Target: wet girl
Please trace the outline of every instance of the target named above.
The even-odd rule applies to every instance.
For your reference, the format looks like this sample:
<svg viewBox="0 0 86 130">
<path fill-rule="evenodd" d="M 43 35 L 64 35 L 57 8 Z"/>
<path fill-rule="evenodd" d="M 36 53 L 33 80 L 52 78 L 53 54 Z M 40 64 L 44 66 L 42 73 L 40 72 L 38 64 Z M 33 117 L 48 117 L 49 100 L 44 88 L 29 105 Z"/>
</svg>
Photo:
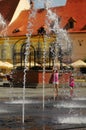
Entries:
<svg viewBox="0 0 86 130">
<path fill-rule="evenodd" d="M 54 101 L 55 99 L 58 95 L 58 91 L 59 83 L 59 75 L 58 70 L 53 70 L 53 80 L 54 92 Z"/>
<path fill-rule="evenodd" d="M 75 85 L 74 81 L 74 77 L 72 76 L 70 76 L 69 81 L 70 91 L 70 95 L 72 98 L 73 94 L 73 90 Z"/>
</svg>

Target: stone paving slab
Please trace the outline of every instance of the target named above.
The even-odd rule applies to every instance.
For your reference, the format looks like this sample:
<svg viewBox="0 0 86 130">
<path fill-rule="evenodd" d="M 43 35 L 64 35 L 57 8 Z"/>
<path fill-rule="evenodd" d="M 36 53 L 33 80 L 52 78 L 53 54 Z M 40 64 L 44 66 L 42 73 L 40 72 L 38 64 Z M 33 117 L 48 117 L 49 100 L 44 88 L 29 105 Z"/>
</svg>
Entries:
<svg viewBox="0 0 86 130">
<path fill-rule="evenodd" d="M 25 97 L 39 97 L 37 96 L 42 97 L 43 95 L 43 90 L 44 92 L 44 96 L 49 96 L 47 97 L 52 96 L 53 96 L 54 91 L 53 87 L 49 86 L 51 87 L 45 88 L 44 87 L 44 91 L 42 87 L 32 88 L 25 88 Z M 5 98 L 14 97 L 21 98 L 23 95 L 23 88 L 18 88 L 20 87 L 15 88 L 5 87 L 0 87 L 0 98 Z M 78 97 L 86 97 L 86 87 L 75 87 L 74 90 L 74 95 Z M 59 96 L 68 96 L 70 92 L 70 89 L 67 87 L 63 87 L 61 88 L 60 86 L 59 91 Z"/>
</svg>

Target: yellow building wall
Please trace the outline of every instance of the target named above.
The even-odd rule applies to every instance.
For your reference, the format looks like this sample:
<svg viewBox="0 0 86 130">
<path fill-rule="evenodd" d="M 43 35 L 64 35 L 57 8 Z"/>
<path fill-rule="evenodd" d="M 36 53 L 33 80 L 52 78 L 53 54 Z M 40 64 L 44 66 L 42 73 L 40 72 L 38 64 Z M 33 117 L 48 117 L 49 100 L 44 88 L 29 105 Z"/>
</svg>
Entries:
<svg viewBox="0 0 86 130">
<path fill-rule="evenodd" d="M 72 45 L 72 50 L 71 61 L 75 61 L 79 59 L 83 59 L 82 60 L 86 59 L 86 33 L 73 33 L 69 34 L 69 35 Z M 26 36 L 23 36 L 19 37 L 14 37 L 4 38 L 0 38 L 0 60 L 4 60 L 12 62 L 13 56 L 13 47 L 16 42 L 17 44 L 17 48 L 15 49 L 20 49 L 22 42 L 24 42 L 26 37 Z M 46 49 L 46 51 L 49 47 L 49 44 L 55 40 L 55 36 L 48 38 L 45 39 L 45 42 L 44 41 L 43 37 L 36 36 L 32 36 L 30 40 L 31 41 L 31 45 L 36 49 L 38 45 L 39 42 L 41 44 L 39 45 L 43 48 L 42 49 L 44 48 L 44 43 L 45 43 Z"/>
<path fill-rule="evenodd" d="M 72 33 L 74 34 L 70 34 L 70 38 L 72 43 L 72 56 L 71 57 L 72 61 L 77 61 L 75 60 L 82 59 L 82 60 L 86 59 L 86 33 Z"/>
</svg>

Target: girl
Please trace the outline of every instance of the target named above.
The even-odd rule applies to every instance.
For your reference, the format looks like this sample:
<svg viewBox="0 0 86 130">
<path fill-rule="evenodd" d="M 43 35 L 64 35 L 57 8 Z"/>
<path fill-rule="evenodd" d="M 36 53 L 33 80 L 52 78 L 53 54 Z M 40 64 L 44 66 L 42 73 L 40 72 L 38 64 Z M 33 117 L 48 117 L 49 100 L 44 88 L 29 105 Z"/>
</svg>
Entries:
<svg viewBox="0 0 86 130">
<path fill-rule="evenodd" d="M 54 91 L 54 101 L 55 99 L 58 95 L 58 91 L 59 83 L 59 75 L 57 70 L 53 70 L 53 79 Z"/>
<path fill-rule="evenodd" d="M 73 89 L 75 84 L 74 81 L 74 77 L 72 76 L 70 76 L 69 81 L 70 91 L 70 95 L 72 98 L 73 94 Z"/>
</svg>

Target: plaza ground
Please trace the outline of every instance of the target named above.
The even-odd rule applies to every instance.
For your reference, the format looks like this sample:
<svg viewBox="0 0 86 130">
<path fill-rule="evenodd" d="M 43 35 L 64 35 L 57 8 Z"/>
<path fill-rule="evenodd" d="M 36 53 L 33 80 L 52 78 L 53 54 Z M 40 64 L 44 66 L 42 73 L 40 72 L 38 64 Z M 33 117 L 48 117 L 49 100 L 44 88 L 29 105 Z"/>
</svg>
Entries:
<svg viewBox="0 0 86 130">
<path fill-rule="evenodd" d="M 23 88 L 18 87 L 14 88 L 16 87 L 13 88 L 7 87 L 0 87 L 0 99 L 10 98 L 11 97 L 18 98 L 22 98 L 23 94 Z M 25 96 L 26 98 L 33 97 L 42 97 L 43 95 L 43 87 L 41 86 L 42 87 L 30 88 L 25 88 Z M 80 86 L 75 87 L 74 90 L 74 95 L 78 97 L 86 97 L 86 87 L 84 86 L 85 87 L 78 85 Z M 65 96 L 63 97 L 69 96 L 69 94 L 70 88 L 68 87 L 63 86 L 59 88 L 59 95 L 60 97 L 63 96 L 61 97 Z M 45 97 L 49 97 L 53 96 L 54 90 L 53 91 L 53 86 L 51 85 L 49 86 L 44 88 L 44 95 Z"/>
<path fill-rule="evenodd" d="M 70 88 L 67 86 L 66 85 L 60 86 L 59 90 L 59 94 L 57 100 L 55 101 L 52 99 L 54 91 L 53 92 L 53 87 L 51 84 L 46 87 L 43 89 L 44 86 L 36 86 L 36 88 L 25 88 L 25 98 L 26 98 L 28 102 L 25 106 L 25 123 L 23 127 L 22 120 L 22 106 L 21 101 L 23 98 L 23 92 L 24 88 L 17 87 L 11 88 L 13 87 L 5 87 L 7 86 L 0 87 L 0 130 L 14 130 L 12 129 L 19 130 L 71 130 L 86 130 L 86 124 L 85 126 L 86 116 L 86 87 L 81 85 L 83 84 L 80 82 L 74 89 L 74 96 L 73 101 L 70 97 Z M 43 93 L 45 97 L 45 108 L 43 111 L 43 97 Z M 63 122 L 66 121 L 66 123 Z"/>
</svg>

